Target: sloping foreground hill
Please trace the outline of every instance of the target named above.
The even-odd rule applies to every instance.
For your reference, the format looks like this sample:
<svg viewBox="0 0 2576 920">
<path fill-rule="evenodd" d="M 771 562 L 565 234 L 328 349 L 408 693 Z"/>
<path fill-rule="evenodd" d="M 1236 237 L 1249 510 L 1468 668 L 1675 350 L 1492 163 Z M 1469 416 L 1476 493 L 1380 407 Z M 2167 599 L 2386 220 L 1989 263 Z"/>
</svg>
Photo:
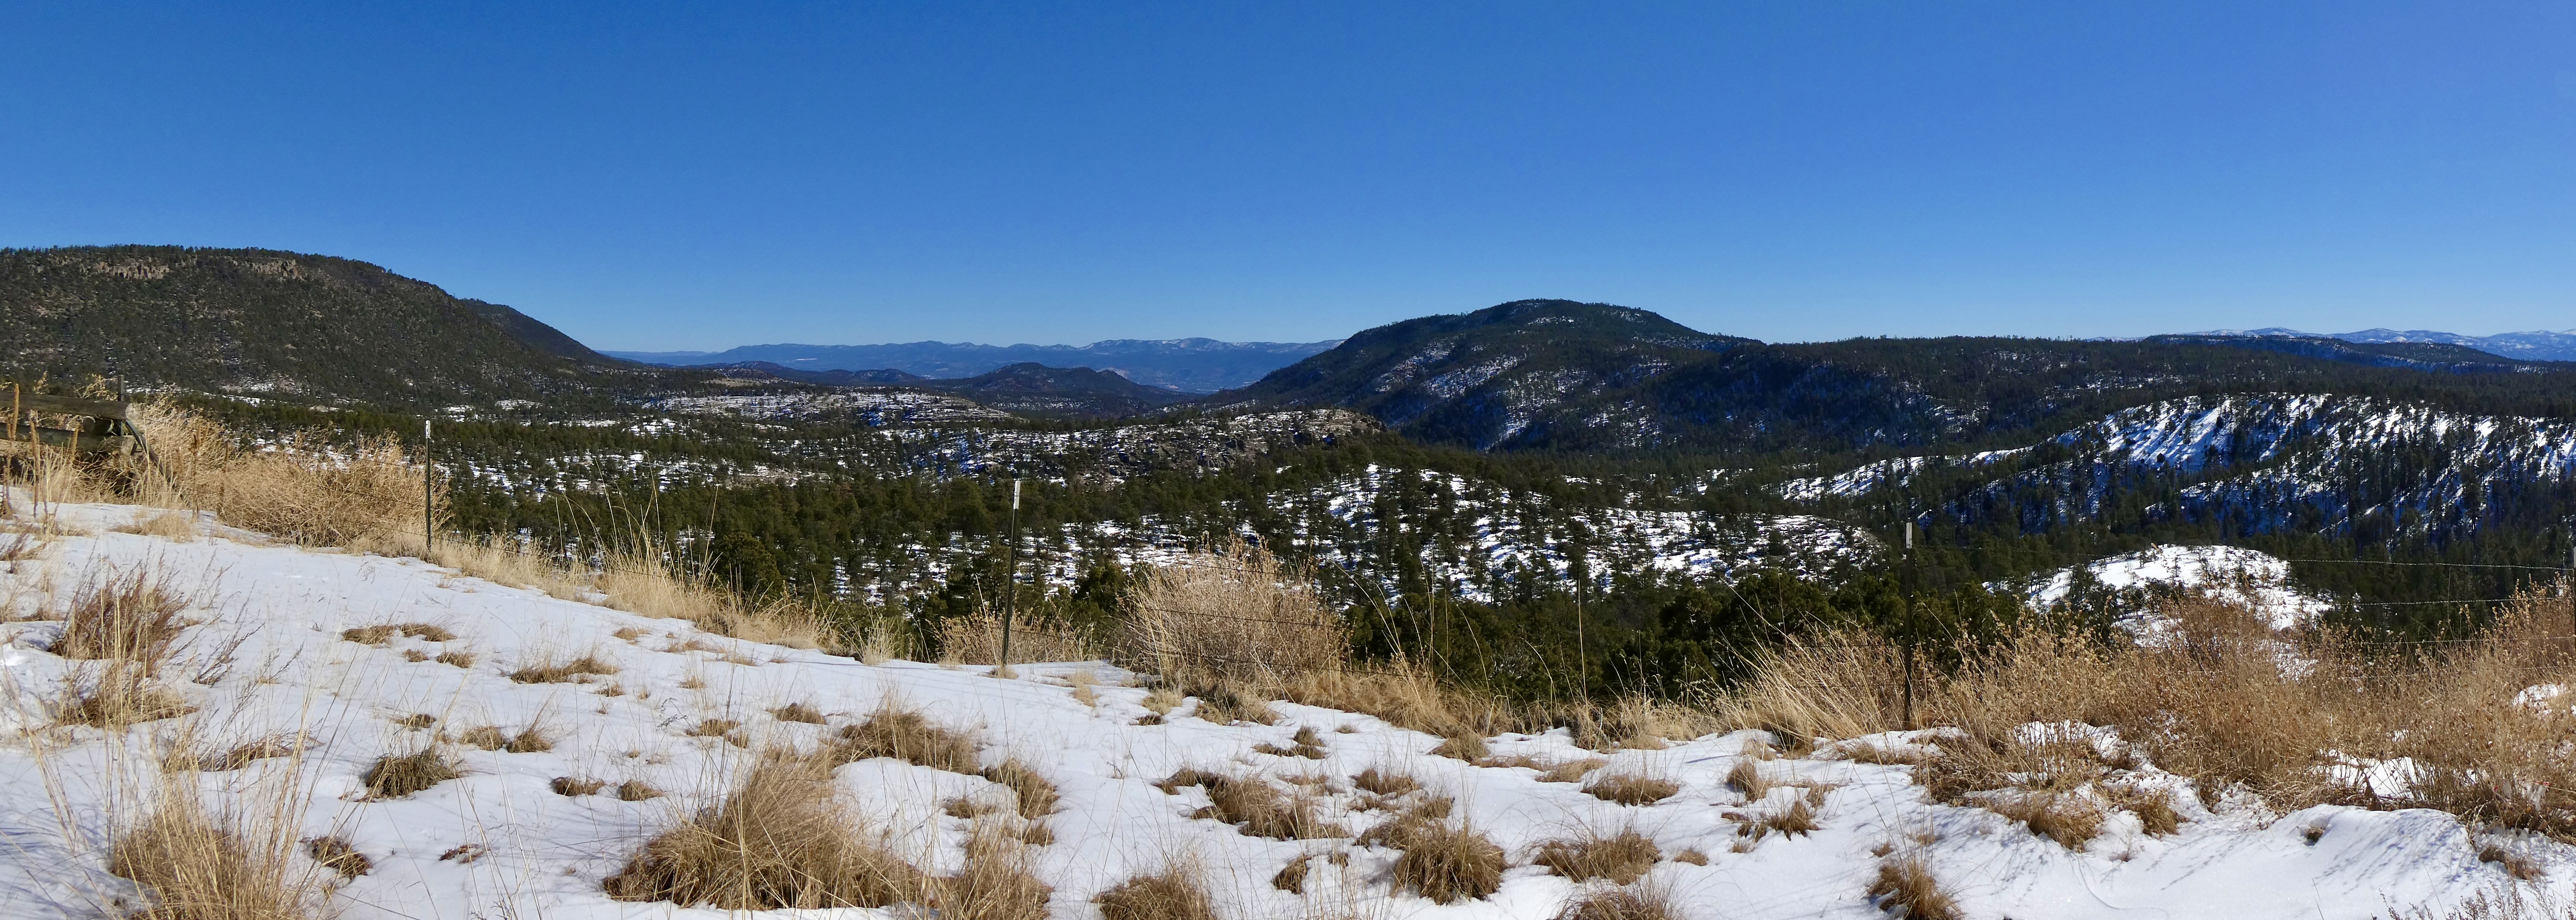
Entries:
<svg viewBox="0 0 2576 920">
<path fill-rule="evenodd" d="M 668 372 L 638 369 L 602 357 L 550 327 L 506 306 L 452 297 L 440 288 L 355 260 L 258 249 L 201 249 L 159 245 L 0 250 L 0 355 L 7 356 L 0 369 L 28 381 L 41 374 L 74 377 L 116 368 L 129 385 L 306 399 L 344 399 L 411 407 L 506 399 L 551 400 L 565 394 L 642 387 Z"/>
<path fill-rule="evenodd" d="M 1482 765 L 1431 754 L 1443 739 L 1336 710 L 1276 702 L 1276 723 L 1210 721 L 1210 702 L 1154 696 L 1100 662 L 1026 666 L 1012 679 L 978 668 L 857 660 L 703 634 L 690 626 L 552 598 L 407 559 L 301 549 L 201 522 L 145 519 L 120 505 L 47 505 L 56 534 L 0 575 L 12 621 L 1 626 L 0 899 L 14 918 L 122 915 L 189 889 L 150 858 L 195 801 L 310 899 L 294 914 L 374 918 L 729 916 L 631 898 L 671 852 L 649 844 L 720 802 L 747 822 L 799 814 L 745 805 L 803 795 L 838 808 L 897 862 L 863 861 L 891 907 L 834 916 L 928 916 L 899 902 L 937 901 L 941 916 L 1095 917 L 1095 898 L 1181 897 L 1139 877 L 1174 873 L 1205 890 L 1218 917 L 1556 917 L 1570 900 L 1619 893 L 1668 901 L 1680 917 L 1881 918 L 1894 899 L 1945 888 L 1963 916 L 2360 918 L 2425 907 L 2435 916 L 2524 870 L 2527 892 L 2566 897 L 2576 852 L 2540 837 L 2476 838 L 2442 812 L 2322 806 L 2279 815 L 2231 794 L 2210 805 L 2149 763 L 2130 763 L 2126 781 L 2169 802 L 2180 825 L 2151 828 L 2122 810 L 2070 849 L 1989 808 L 1933 804 L 1907 767 L 1940 732 L 1879 735 L 1782 756 L 1751 731 L 1596 753 L 1562 732 L 1492 737 Z M 185 625 L 149 673 L 111 669 L 62 618 L 142 574 Z M 773 799 L 727 796 L 779 751 L 853 751 L 898 735 L 919 743 L 895 756 L 846 756 L 812 782 L 755 786 Z M 84 706 L 116 672 L 134 680 L 127 707 Z M 778 825 L 798 850 L 831 843 L 830 825 Z M 1402 886 L 1453 863 L 1458 891 Z M 154 720 L 82 724 L 110 711 Z M 453 774 L 399 769 L 443 762 Z M 1613 845 L 1542 847 L 1599 837 Z"/>
</svg>

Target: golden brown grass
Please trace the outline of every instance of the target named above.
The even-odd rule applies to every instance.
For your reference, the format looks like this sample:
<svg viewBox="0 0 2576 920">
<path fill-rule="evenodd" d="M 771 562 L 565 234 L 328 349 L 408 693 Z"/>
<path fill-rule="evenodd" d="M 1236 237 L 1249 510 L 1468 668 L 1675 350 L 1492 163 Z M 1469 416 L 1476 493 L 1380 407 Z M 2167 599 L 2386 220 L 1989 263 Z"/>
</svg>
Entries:
<svg viewBox="0 0 2576 920">
<path fill-rule="evenodd" d="M 2576 684 L 2576 617 L 2567 599 L 2537 589 L 2506 605 L 2490 625 L 2458 640 L 2417 648 L 2371 645 L 2328 630 L 2275 636 L 2258 613 L 2209 596 L 2177 596 L 2159 610 L 2175 626 L 2157 646 L 2103 645 L 2033 625 L 2007 636 L 1948 675 L 1918 682 L 1919 721 L 1965 731 L 1923 775 L 1944 800 L 1992 800 L 2040 819 L 2053 838 L 2072 839 L 2084 830 L 2086 789 L 2122 785 L 2140 758 L 2188 779 L 2207 798 L 2241 785 L 2282 810 L 2324 803 L 2439 808 L 2483 826 L 2514 828 L 2576 841 L 2576 762 L 2562 756 L 2563 740 L 2576 725 L 2566 699 L 2549 706 L 2518 705 L 2515 698 L 2533 684 Z M 1713 702 L 1730 723 L 1799 737 L 1849 737 L 1902 727 L 1896 649 L 1860 634 L 1837 634 L 1772 655 L 1742 692 Z M 2424 778 L 2403 795 L 2382 799 L 2332 778 L 2330 751 L 2347 758 L 2413 758 Z M 2114 728 L 2127 747 L 2096 752 L 2088 741 L 2023 738 L 2021 725 L 2065 722 Z M 2123 808 L 2143 803 L 2142 822 L 2165 824 L 2154 801 L 2112 799 Z M 2010 796 L 1970 797 L 1994 789 L 2016 791 Z M 2285 669 L 2285 655 L 2309 664 Z"/>
<path fill-rule="evenodd" d="M 431 659 L 439 663 L 461 668 L 471 668 L 477 660 L 477 655 L 471 652 L 458 650 L 451 650 L 439 653 Z"/>
<path fill-rule="evenodd" d="M 1218 916 L 1208 895 L 1193 873 L 1176 867 L 1155 874 L 1133 877 L 1093 898 L 1103 920 L 1217 920 Z"/>
<path fill-rule="evenodd" d="M 569 777 L 556 777 L 550 783 L 550 789 L 557 794 L 568 797 L 578 797 L 596 794 L 608 785 L 604 780 Z"/>
<path fill-rule="evenodd" d="M 1226 775 L 1186 768 L 1155 784 L 1167 794 L 1176 794 L 1181 787 L 1198 786 L 1205 790 L 1212 804 L 1192 812 L 1192 817 L 1238 826 L 1240 834 L 1284 840 L 1313 839 L 1347 836 L 1346 830 L 1323 819 L 1315 802 L 1302 794 L 1291 796 L 1258 777 Z"/>
<path fill-rule="evenodd" d="M 977 745 L 972 735 L 935 725 L 916 711 L 900 708 L 889 701 L 860 724 L 848 726 L 841 732 L 835 755 L 844 762 L 888 756 L 938 770 L 967 774 L 976 774 Z"/>
<path fill-rule="evenodd" d="M 1417 894 L 1442 904 L 1488 897 L 1499 888 L 1506 857 L 1500 847 L 1470 826 L 1452 824 L 1417 814 L 1399 817 L 1382 824 L 1361 838 L 1362 843 L 1392 846 L 1402 851 L 1391 873 L 1397 891 Z"/>
<path fill-rule="evenodd" d="M 114 730 L 147 722 L 178 717 L 193 711 L 182 696 L 153 682 L 144 664 L 122 661 L 107 661 L 73 670 L 64 679 L 64 697 L 55 710 L 56 723 Z"/>
<path fill-rule="evenodd" d="M 1533 864 L 1546 866 L 1556 874 L 1577 882 L 1603 878 L 1624 886 L 1636 880 L 1662 858 L 1661 852 L 1651 840 L 1631 829 L 1623 829 L 1616 834 L 1589 833 L 1579 837 L 1549 840 L 1541 843 L 1532 859 Z"/>
<path fill-rule="evenodd" d="M 1247 687 L 1277 687 L 1296 675 L 1341 669 L 1349 653 L 1348 629 L 1318 594 L 1310 577 L 1258 547 L 1238 544 L 1218 552 L 1193 554 L 1147 572 L 1136 593 L 1134 611 L 1111 640 L 1112 656 L 1180 685 L 1220 684 Z"/>
<path fill-rule="evenodd" d="M 1276 756 L 1291 756 L 1312 759 L 1324 759 L 1328 752 L 1321 746 L 1319 737 L 1311 727 L 1300 727 L 1287 746 L 1266 742 L 1254 745 L 1253 752 Z"/>
<path fill-rule="evenodd" d="M 139 821 L 118 831 L 108 852 L 108 871 L 133 881 L 153 898 L 153 906 L 135 916 L 159 920 L 301 920 L 318 915 L 319 893 L 313 877 L 292 859 L 293 840 L 265 841 L 240 831 L 231 820 L 207 811 L 193 796 L 173 791 L 164 795 L 156 807 Z"/>
<path fill-rule="evenodd" d="M 308 856 L 343 880 L 351 880 L 370 873 L 374 867 L 372 860 L 337 835 L 307 839 L 305 849 Z"/>
<path fill-rule="evenodd" d="M 64 631 L 49 650 L 66 659 L 119 662 L 138 666 L 147 674 L 156 673 L 187 624 L 178 616 L 189 602 L 169 586 L 167 577 L 146 565 L 121 571 L 109 569 L 77 590 L 66 613 Z"/>
<path fill-rule="evenodd" d="M 508 675 L 512 681 L 520 683 L 553 683 L 572 682 L 591 677 L 618 674 L 618 667 L 587 653 L 581 657 L 560 661 L 548 656 L 517 669 Z"/>
<path fill-rule="evenodd" d="M 411 622 L 380 624 L 344 630 L 341 635 L 344 640 L 372 646 L 383 645 L 396 635 L 418 638 L 433 642 L 448 642 L 457 638 L 452 632 L 440 626 L 424 623 Z"/>
<path fill-rule="evenodd" d="M 1033 821 L 1055 812 L 1060 796 L 1057 787 L 1019 759 L 1006 759 L 1002 764 L 984 770 L 979 774 L 986 779 L 1012 789 L 1016 797 L 1016 811 L 1022 817 Z"/>
<path fill-rule="evenodd" d="M 1629 773 L 1599 774 L 1583 786 L 1583 791 L 1599 799 L 1632 806 L 1652 804 L 1677 794 L 1680 788 L 1679 784 L 1669 779 Z"/>
<path fill-rule="evenodd" d="M 1421 784 L 1411 776 L 1371 767 L 1364 770 L 1353 779 L 1353 785 L 1363 791 L 1382 796 L 1400 795 L 1421 788 Z"/>
<path fill-rule="evenodd" d="M 1312 854 L 1298 856 L 1273 875 L 1270 884 L 1274 889 L 1300 895 L 1304 894 L 1304 885 L 1310 870 L 1309 864 L 1313 858 Z"/>
<path fill-rule="evenodd" d="M 786 704 L 769 711 L 773 718 L 783 722 L 794 722 L 819 725 L 825 723 L 825 716 L 817 709 L 801 701 Z"/>
<path fill-rule="evenodd" d="M 857 819 L 833 801 L 828 762 L 801 758 L 769 758 L 752 768 L 728 796 L 647 842 L 603 887 L 612 899 L 631 902 L 661 901 L 726 910 L 762 910 L 788 908 L 879 907 L 900 902 L 925 900 L 932 882 L 873 839 Z"/>
<path fill-rule="evenodd" d="M 941 918 L 947 920 L 1046 920 L 1048 900 L 1052 890 L 1030 872 L 1024 841 L 989 823 L 972 828 L 965 850 L 966 862 L 959 873 L 939 880 Z"/>
<path fill-rule="evenodd" d="M 1726 778 L 1726 784 L 1743 795 L 1749 800 L 1758 800 L 1766 795 L 1770 787 L 1755 759 L 1747 758 L 1738 762 L 1729 772 Z"/>
<path fill-rule="evenodd" d="M 1556 916 L 1556 920 L 1680 920 L 1682 914 L 1671 904 L 1669 896 L 1659 888 L 1640 890 L 1622 888 L 1596 892 L 1571 902 Z"/>
<path fill-rule="evenodd" d="M 486 725 L 465 729 L 453 740 L 486 751 L 499 750 L 511 753 L 532 753 L 552 750 L 553 740 L 539 725 L 531 725 L 517 732 L 510 732 L 497 726 Z"/>
<path fill-rule="evenodd" d="M 1883 910 L 1901 910 L 1906 920 L 1958 920 L 1962 915 L 1953 897 L 1934 879 L 1918 853 L 1882 860 L 1877 874 L 1867 891 L 1868 896 Z"/>
<path fill-rule="evenodd" d="M 138 514 L 134 521 L 110 529 L 117 532 L 157 537 L 177 542 L 193 542 L 198 536 L 195 515 L 183 512 L 144 512 Z"/>
<path fill-rule="evenodd" d="M 618 784 L 614 789 L 619 800 L 630 802 L 643 801 L 661 797 L 665 794 L 649 784 L 635 780 L 628 780 Z"/>
<path fill-rule="evenodd" d="M 258 449 L 245 447 L 241 438 L 206 417 L 168 403 L 144 402 L 130 407 L 131 419 L 144 430 L 165 474 L 135 475 L 135 499 L 150 506 L 211 509 L 225 523 L 313 545 L 345 546 L 396 535 L 417 536 L 423 521 L 423 477 L 418 461 L 390 434 L 337 442 L 316 432 L 292 432 Z M 444 482 L 428 498 L 443 518 L 445 510 Z"/>
<path fill-rule="evenodd" d="M 1102 657 L 1094 644 L 1074 633 L 1071 626 L 1057 622 L 1033 621 L 1023 614 L 1014 626 L 1011 638 L 1011 651 L 1014 663 L 1086 661 Z M 936 638 L 943 653 L 962 664 L 993 665 L 1001 663 L 1001 623 L 999 615 L 989 610 L 976 613 L 946 618 L 939 625 Z"/>
<path fill-rule="evenodd" d="M 455 762 L 434 747 L 411 753 L 398 755 L 389 754 L 379 757 L 361 777 L 371 799 L 393 799 L 406 797 L 462 775 Z"/>
</svg>

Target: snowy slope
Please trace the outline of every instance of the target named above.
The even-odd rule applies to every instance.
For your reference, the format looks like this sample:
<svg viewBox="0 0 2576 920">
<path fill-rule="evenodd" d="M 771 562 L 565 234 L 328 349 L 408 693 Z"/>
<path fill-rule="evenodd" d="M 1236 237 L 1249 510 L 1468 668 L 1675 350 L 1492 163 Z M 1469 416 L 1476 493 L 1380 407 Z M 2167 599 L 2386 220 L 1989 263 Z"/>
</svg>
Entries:
<svg viewBox="0 0 2576 920">
<path fill-rule="evenodd" d="M 373 870 L 337 888 L 330 905 L 352 920 L 724 916 L 712 910 L 609 901 L 599 886 L 641 842 L 720 792 L 752 757 L 744 747 L 687 732 L 707 718 L 739 719 L 747 744 L 807 746 L 892 699 L 981 738 L 985 764 L 1019 756 L 1062 788 L 1053 844 L 1037 848 L 1035 872 L 1053 888 L 1052 915 L 1088 919 L 1092 894 L 1176 861 L 1199 866 L 1229 920 L 1281 917 L 1550 918 L 1579 887 L 1528 864 L 1531 845 L 1546 838 L 1633 826 L 1670 856 L 1695 848 L 1706 866 L 1665 860 L 1641 884 L 1664 887 L 1692 918 L 1879 918 L 1864 894 L 1884 845 L 1919 849 L 1973 917 L 2118 917 L 2363 918 L 2422 901 L 2448 905 L 2504 878 L 2449 815 L 2326 807 L 2280 816 L 2237 802 L 2213 814 L 2181 794 L 2182 831 L 2156 838 L 2122 815 L 2082 852 L 2071 852 L 1986 810 L 1931 805 L 1901 766 L 1783 757 L 1758 767 L 1777 788 L 1752 803 L 1722 781 L 1752 751 L 1749 731 L 1603 755 L 1575 748 L 1564 732 L 1496 738 L 1495 751 L 1555 761 L 1606 755 L 1605 770 L 1673 779 L 1679 794 L 1650 806 L 1617 806 L 1519 767 L 1479 767 L 1427 754 L 1438 739 L 1347 713 L 1281 703 L 1279 725 L 1209 724 L 1187 702 L 1162 725 L 1140 725 L 1144 692 L 1099 662 L 1024 667 L 1017 679 L 906 662 L 879 664 L 701 635 L 680 621 L 652 620 L 482 581 L 412 560 L 295 549 L 203 524 L 190 542 L 109 531 L 136 513 L 113 506 L 61 506 L 60 520 L 82 530 L 0 577 L 0 593 L 20 620 L 0 626 L 0 723 L 0 902 L 10 918 L 117 915 L 136 893 L 102 868 L 106 836 L 156 778 L 156 753 L 186 723 L 214 748 L 281 733 L 309 738 L 301 759 L 261 759 L 238 771 L 177 775 L 220 798 L 291 780 L 309 794 L 289 800 L 298 836 L 341 835 L 372 861 Z M 1332 818 L 1357 832 L 1386 814 L 1360 811 L 1349 778 L 1367 767 L 1412 774 L 1505 848 L 1514 864 L 1492 899 L 1445 906 L 1390 892 L 1385 875 L 1398 853 L 1341 839 L 1274 841 L 1189 815 L 1208 801 L 1196 788 L 1164 794 L 1151 782 L 1184 767 L 1269 777 L 1322 775 Z M 160 680 L 196 707 L 195 717 L 126 729 L 44 728 L 71 664 L 49 653 L 63 599 L 105 573 L 142 566 L 167 575 L 192 601 L 184 646 Z M 941 813 L 942 800 L 997 791 L 983 779 L 879 759 L 839 767 L 835 791 L 925 869 L 955 869 L 968 822 Z M 515 731 L 534 722 L 550 731 L 552 750 L 515 754 L 451 744 L 467 774 L 405 799 L 365 801 L 359 775 L 377 755 L 427 745 L 432 734 L 491 724 Z M 514 683 L 507 672 L 532 662 L 587 653 L 618 669 L 583 683 Z M 1799 836 L 1739 837 L 1747 822 L 1788 807 L 1814 789 L 1822 827 Z M 671 794 L 646 801 L 555 794 L 551 779 L 642 780 Z M 403 636 L 376 647 L 342 639 L 343 629 L 415 621 L 454 633 L 446 642 Z M 1268 879 L 1292 858 L 1347 853 L 1346 867 L 1318 860 L 1303 897 L 1273 889 Z M 2531 856 L 2561 897 L 2576 865 L 2566 848 L 2534 843 Z M 1255 753 L 1255 743 L 1284 744 L 1301 725 L 1322 733 L 1322 759 Z M 802 701 L 828 714 L 828 726 L 775 720 L 765 709 Z M 1096 704 L 1084 704 L 1063 679 L 1079 671 L 1101 678 Z M 808 917 L 930 917 L 900 908 L 803 913 Z M 470 667 L 410 658 L 470 650 Z M 431 729 L 405 728 L 392 720 L 427 713 Z"/>
<path fill-rule="evenodd" d="M 2084 565 L 2062 569 L 2019 586 L 2019 592 L 2033 608 L 2045 609 L 2067 599 L 2079 568 L 2102 587 L 2117 592 L 2202 589 L 2250 608 L 2269 612 L 2274 616 L 2273 629 L 2285 629 L 2315 621 L 2331 608 L 2330 602 L 2291 583 L 2288 562 L 2259 551 L 2223 545 L 2159 545 L 2145 550 L 2108 557 Z"/>
</svg>

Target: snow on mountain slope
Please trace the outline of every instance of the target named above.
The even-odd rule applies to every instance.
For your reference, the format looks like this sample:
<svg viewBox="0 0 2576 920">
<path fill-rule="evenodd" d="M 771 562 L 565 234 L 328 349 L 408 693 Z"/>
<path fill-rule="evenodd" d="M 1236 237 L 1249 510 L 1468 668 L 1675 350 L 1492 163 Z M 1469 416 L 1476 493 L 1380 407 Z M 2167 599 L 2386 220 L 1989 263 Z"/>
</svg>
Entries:
<svg viewBox="0 0 2576 920">
<path fill-rule="evenodd" d="M 1677 794 L 1646 806 L 1615 805 L 1525 767 L 1482 767 L 1428 754 L 1440 739 L 1346 712 L 1280 703 L 1278 725 L 1203 722 L 1190 701 L 1154 725 L 1127 673 L 1095 661 L 1027 666 L 1012 680 L 979 668 L 855 660 L 703 634 L 681 621 L 648 619 L 480 580 L 414 560 L 294 548 L 201 522 L 186 542 L 116 531 L 137 509 L 71 505 L 46 508 L 73 530 L 0 576 L 12 621 L 1 626 L 0 901 L 9 917 L 87 917 L 128 913 L 140 895 L 105 869 L 108 841 L 152 797 L 166 746 L 184 741 L 217 750 L 264 737 L 305 738 L 301 756 L 251 760 L 239 770 L 167 774 L 239 809 L 283 800 L 296 837 L 339 836 L 368 858 L 370 870 L 330 889 L 328 908 L 351 920 L 722 917 L 719 910 L 609 901 L 600 887 L 644 841 L 720 795 L 766 745 L 809 748 L 890 701 L 980 738 L 983 764 L 1019 757 L 1062 789 L 1050 844 L 1033 847 L 1033 872 L 1052 888 L 1051 916 L 1093 918 L 1092 896 L 1125 878 L 1177 863 L 1197 867 L 1228 920 L 1279 917 L 1548 918 L 1598 881 L 1575 885 L 1530 862 L 1541 840 L 1634 827 L 1666 855 L 1639 884 L 1667 891 L 1686 918 L 1882 918 L 1865 893 L 1886 847 L 1918 852 L 1971 916 L 2361 918 L 2417 903 L 2443 908 L 2507 878 L 2447 814 L 2321 807 L 2281 816 L 2229 797 L 2213 813 L 2185 789 L 2172 800 L 2187 820 L 2176 834 L 2151 836 L 2123 812 L 2081 851 L 2071 851 L 1987 810 L 1931 804 L 1903 766 L 1787 756 L 1756 765 L 1774 789 L 1750 802 L 1724 778 L 1753 754 L 1751 731 L 1684 740 L 1659 750 L 1582 751 L 1561 731 L 1494 738 L 1495 753 L 1555 762 L 1603 756 L 1597 775 L 1639 774 L 1673 781 Z M 1512 863 L 1492 897 L 1443 906 L 1389 888 L 1396 851 L 1340 837 L 1281 842 L 1191 815 L 1209 800 L 1195 787 L 1167 795 L 1152 783 L 1184 767 L 1265 779 L 1318 778 L 1326 816 L 1353 833 L 1385 820 L 1350 783 L 1365 768 L 1409 774 L 1428 787 L 1393 804 L 1451 796 L 1460 819 L 1493 837 Z M 142 568 L 169 578 L 194 622 L 156 681 L 194 706 L 194 715 L 108 731 L 52 725 L 72 663 L 51 653 L 66 600 L 110 573 Z M 838 767 L 832 792 L 924 870 L 955 871 L 970 822 L 944 813 L 943 801 L 998 793 L 986 779 L 876 758 Z M 361 775 L 378 756 L 436 746 L 458 757 L 465 774 L 404 798 L 369 800 Z M 521 683 L 509 675 L 525 665 L 587 654 L 616 669 L 578 682 Z M 645 782 L 668 794 L 641 801 L 554 792 L 556 777 Z M 2527 845 L 2546 892 L 2567 896 L 2576 850 L 2537 840 Z M 544 751 L 485 750 L 456 740 L 485 725 L 515 733 L 534 725 L 552 742 Z M 1804 800 L 1817 805 L 1819 826 L 1807 834 L 1750 836 L 1747 828 Z M 1315 860 L 1302 896 L 1272 887 L 1273 873 L 1306 854 L 1347 857 Z M 1321 758 L 1257 753 L 1255 744 L 1285 745 L 1300 727 L 1319 733 Z M 342 631 L 407 622 L 438 627 L 368 645 Z M 797 913 L 806 917 L 930 917 L 929 910 L 904 906 Z M 825 725 L 781 720 L 767 710 L 796 701 L 822 712 Z M 1066 680 L 1086 671 L 1103 682 L 1087 705 Z M 1896 749 L 1938 738 L 1920 733 L 1858 742 Z M 738 720 L 739 728 L 696 736 L 709 719 Z M 304 795 L 263 797 L 288 782 Z M 1705 865 L 1671 859 L 1695 850 Z"/>
<path fill-rule="evenodd" d="M 2101 588 L 2119 592 L 2203 589 L 2251 609 L 2269 612 L 2274 629 L 2286 629 L 2313 622 L 2331 608 L 2331 602 L 2291 584 L 2288 562 L 2259 551 L 2222 545 L 2187 546 L 2161 545 L 2144 550 L 2108 557 L 2079 566 L 2065 568 L 2020 586 L 2018 592 L 2035 608 L 2047 608 L 2067 599 L 2077 584 L 2076 572 L 2083 571 Z"/>
</svg>

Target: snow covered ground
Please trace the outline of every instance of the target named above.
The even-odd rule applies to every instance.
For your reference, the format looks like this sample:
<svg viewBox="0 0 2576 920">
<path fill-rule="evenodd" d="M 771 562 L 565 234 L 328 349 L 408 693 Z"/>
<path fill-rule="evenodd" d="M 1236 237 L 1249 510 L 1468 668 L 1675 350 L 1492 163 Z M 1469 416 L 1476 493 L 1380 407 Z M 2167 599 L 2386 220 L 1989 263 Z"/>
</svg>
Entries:
<svg viewBox="0 0 2576 920">
<path fill-rule="evenodd" d="M 1665 890 L 1687 918 L 1885 917 L 1865 894 L 1884 854 L 1918 853 L 1973 917 L 2369 918 L 2423 903 L 2442 908 L 2509 880 L 2454 818 L 2435 812 L 2319 807 L 2283 816 L 2235 798 L 2212 811 L 2180 793 L 2181 830 L 2159 837 L 2122 812 L 2077 852 L 1987 810 L 1931 804 L 1904 768 L 1837 756 L 1860 745 L 1907 749 L 1933 736 L 1882 736 L 1769 760 L 1751 731 L 1676 741 L 1660 750 L 1584 751 L 1562 731 L 1492 739 L 1493 752 L 1554 763 L 1602 757 L 1592 776 L 1638 775 L 1672 781 L 1676 794 L 1648 805 L 1616 805 L 1526 767 L 1480 766 L 1429 754 L 1439 739 L 1351 713 L 1280 703 L 1278 725 L 1204 722 L 1189 701 L 1154 725 L 1129 674 L 1096 661 L 1028 666 L 1008 680 L 979 668 L 855 660 L 701 634 L 684 622 L 644 618 L 488 582 L 413 560 L 300 549 L 200 521 L 187 541 L 115 531 L 138 514 L 118 505 L 48 508 L 73 531 L 0 576 L 9 616 L 0 638 L 0 915 L 89 918 L 129 913 L 138 892 L 104 868 L 109 835 L 150 798 L 168 745 L 220 750 L 262 738 L 305 738 L 301 756 L 251 760 L 239 769 L 167 776 L 246 807 L 285 786 L 297 837 L 339 836 L 370 860 L 369 872 L 334 886 L 330 906 L 346 918 L 717 918 L 720 911 L 609 901 L 600 886 L 642 842 L 719 795 L 766 744 L 806 747 L 892 701 L 980 739 L 983 764 L 1019 757 L 1062 789 L 1052 843 L 1034 848 L 1036 874 L 1052 887 L 1052 916 L 1092 918 L 1092 896 L 1134 874 L 1194 865 L 1229 920 L 1311 917 L 1546 918 L 1603 881 L 1574 884 L 1531 862 L 1539 841 L 1634 828 L 1665 855 L 1638 885 Z M 1310 778 L 1327 817 L 1355 834 L 1387 818 L 1351 782 L 1364 769 L 1410 774 L 1427 788 L 1395 801 L 1396 810 L 1438 795 L 1505 849 L 1512 866 L 1491 898 L 1443 906 L 1390 889 L 1396 851 L 1343 838 L 1277 841 L 1191 814 L 1209 803 L 1203 790 L 1152 785 L 1184 767 L 1276 782 Z M 51 654 L 64 604 L 87 584 L 140 567 L 169 578 L 194 622 L 157 680 L 196 711 L 115 732 L 53 725 L 73 663 Z M 981 778 L 877 758 L 837 768 L 835 793 L 923 869 L 954 871 L 969 822 L 943 813 L 943 801 L 1007 793 Z M 377 757 L 437 745 L 462 761 L 463 775 L 407 797 L 369 800 L 360 776 Z M 2576 853 L 2545 841 L 2516 841 L 2548 892 L 2566 897 Z M 615 669 L 579 682 L 517 683 L 513 670 L 587 654 Z M 640 801 L 553 791 L 556 777 L 646 783 L 668 794 Z M 546 751 L 485 750 L 457 740 L 486 725 L 514 734 L 533 726 L 552 743 Z M 1806 834 L 1750 836 L 1749 827 L 1812 801 L 1819 825 Z M 1304 855 L 1318 855 L 1301 896 L 1272 887 L 1275 872 Z M 443 630 L 364 644 L 343 631 L 412 622 Z M 1320 758 L 1260 752 L 1304 727 L 1320 736 Z M 1772 789 L 1750 801 L 1724 779 L 1750 757 Z M 799 912 L 804 917 L 933 917 L 926 908 Z M 820 710 L 826 724 L 780 720 L 769 710 L 794 702 Z M 693 735 L 711 719 L 739 721 L 732 731 Z M 1085 703 L 1076 675 L 1101 682 Z M 2175 782 L 2145 767 L 2140 783 Z"/>
</svg>

